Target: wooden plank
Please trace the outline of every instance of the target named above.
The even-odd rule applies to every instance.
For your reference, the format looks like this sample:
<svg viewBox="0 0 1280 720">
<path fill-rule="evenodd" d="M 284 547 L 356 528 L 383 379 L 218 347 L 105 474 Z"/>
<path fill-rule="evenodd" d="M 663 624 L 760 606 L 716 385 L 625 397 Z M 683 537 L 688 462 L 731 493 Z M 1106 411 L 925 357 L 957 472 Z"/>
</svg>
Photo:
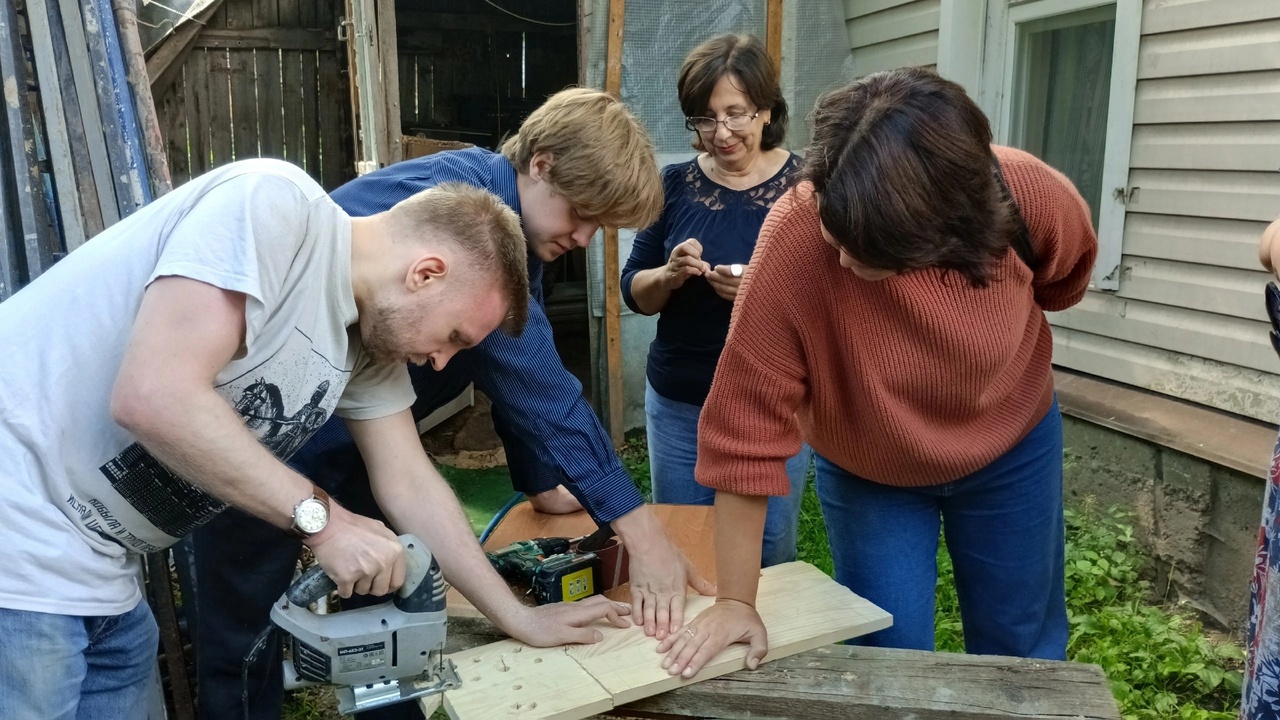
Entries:
<svg viewBox="0 0 1280 720">
<path fill-rule="evenodd" d="M 338 47 L 333 31 L 328 30 L 297 28 L 258 28 L 256 29 L 222 30 L 207 30 L 195 41 L 194 46 L 207 48 L 309 50 L 333 51 Z"/>
<path fill-rule="evenodd" d="M 255 61 L 258 73 L 257 94 L 257 114 L 259 121 L 259 134 L 260 152 L 262 157 L 283 158 L 285 143 L 283 117 L 284 96 L 282 86 L 281 50 L 260 50 L 255 52 Z"/>
<path fill-rule="evenodd" d="M 401 52 L 397 60 L 400 102 L 400 125 L 402 134 L 408 132 L 409 127 L 418 122 L 416 111 L 416 101 L 417 71 L 414 55 Z M 403 142 L 401 149 L 403 155 Z"/>
<path fill-rule="evenodd" d="M 226 28 L 231 29 L 250 29 L 254 27 L 254 0 L 226 0 L 225 8 L 226 18 Z"/>
<path fill-rule="evenodd" d="M 281 56 L 282 62 L 282 82 L 283 92 L 282 97 L 284 158 L 300 166 L 304 166 L 305 160 L 304 131 L 305 101 L 303 90 L 302 69 L 303 53 L 292 51 L 284 51 Z"/>
<path fill-rule="evenodd" d="M 620 317 L 621 311 L 619 247 L 618 228 L 605 226 L 603 236 L 605 257 L 604 284 L 607 388 L 608 394 L 608 424 L 612 441 L 615 447 L 621 447 L 624 442 L 623 374 Z M 625 0 L 610 0 L 606 47 L 607 53 L 605 91 L 620 97 L 625 14 Z"/>
<path fill-rule="evenodd" d="M 1213 123 L 1150 125 L 1138 125 L 1133 128 L 1130 168 L 1142 168 L 1253 171 L 1268 172 L 1280 168 L 1280 122 L 1249 122 L 1245 123 Z"/>
<path fill-rule="evenodd" d="M 298 4 L 298 27 L 307 28 L 313 28 L 317 27 L 317 2 L 320 0 L 297 0 Z"/>
<path fill-rule="evenodd" d="M 382 159 L 384 164 L 396 163 L 403 159 L 401 119 L 401 100 L 395 0 L 376 0 L 376 10 L 378 30 L 378 63 L 382 76 L 379 85 L 379 94 L 385 106 L 382 128 L 384 139 L 385 153 Z"/>
<path fill-rule="evenodd" d="M 1280 70 L 1254 73 L 1147 80 L 1139 81 L 1136 89 L 1134 122 L 1141 124 L 1179 123 L 1197 123 L 1221 121 L 1241 122 L 1246 121 L 1280 120 Z"/>
<path fill-rule="evenodd" d="M 189 154 L 188 126 L 185 103 L 186 91 L 181 76 L 157 100 L 161 117 L 164 123 L 163 130 L 170 174 L 174 187 L 179 186 L 191 178 L 191 165 Z"/>
<path fill-rule="evenodd" d="M 210 139 L 210 169 L 218 167 L 233 160 L 231 89 L 231 76 L 227 50 L 207 51 L 206 56 L 208 63 L 208 95 Z"/>
<path fill-rule="evenodd" d="M 280 25 L 279 8 L 276 0 L 252 0 L 253 26 L 256 28 L 274 28 Z"/>
<path fill-rule="evenodd" d="M 694 506 L 663 504 L 655 504 L 650 508 L 666 535 L 700 573 L 711 582 L 715 582 L 714 529 L 714 509 L 710 506 Z M 529 503 L 521 503 L 511 510 L 482 546 L 487 551 L 497 550 L 515 541 L 541 537 L 580 537 L 594 532 L 597 526 L 587 513 L 582 511 L 565 515 L 553 515 L 536 512 Z M 449 617 L 479 618 L 483 616 L 461 594 L 451 588 L 448 595 L 447 605 Z M 606 592 L 608 597 L 621 602 L 630 602 L 630 587 L 625 583 Z"/>
<path fill-rule="evenodd" d="M 282 27 L 291 28 L 302 27 L 300 20 L 300 5 L 303 0 L 278 0 L 278 25 Z"/>
<path fill-rule="evenodd" d="M 434 74 L 434 60 L 432 56 L 418 54 L 416 58 L 417 76 L 417 105 L 418 123 L 429 124 L 438 117 L 436 113 L 436 86 Z"/>
<path fill-rule="evenodd" d="M 69 51 L 67 33 L 84 40 L 78 10 L 73 3 L 71 10 L 76 11 L 71 24 L 58 19 L 51 25 L 53 49 L 59 78 L 75 78 L 75 85 L 68 84 L 55 89 L 63 95 L 66 127 L 75 175 L 74 188 L 79 198 L 83 225 L 86 239 L 94 237 L 105 228 L 103 204 L 112 224 L 117 218 L 113 185 L 110 174 L 100 122 L 96 122 L 97 99 L 92 87 L 93 79 L 88 72 L 81 79 L 72 66 L 88 65 L 87 48 L 82 42 L 74 54 Z M 60 9 L 65 10 L 65 3 L 60 3 Z M 87 91 L 83 94 L 78 91 L 83 87 Z"/>
<path fill-rule="evenodd" d="M 782 45 L 783 15 L 782 0 L 768 0 L 766 12 L 766 49 L 780 75 L 782 66 Z"/>
<path fill-rule="evenodd" d="M 209 61 L 205 50 L 193 51 L 184 68 L 183 77 L 183 99 L 185 116 L 197 119 L 197 122 L 188 124 L 189 154 L 190 159 L 189 176 L 194 177 L 201 175 L 212 167 L 210 155 L 210 131 Z"/>
<path fill-rule="evenodd" d="M 463 677 L 463 687 L 445 694 L 444 705 L 453 719 L 525 717 L 583 718 L 603 710 L 602 703 L 617 705 L 742 669 L 747 650 L 745 645 L 731 645 L 714 658 L 693 678 L 673 677 L 660 667 L 660 656 L 654 652 L 658 640 L 645 636 L 642 626 L 619 629 L 601 624 L 602 643 L 537 650 L 510 639 L 453 655 Z M 766 662 L 888 627 L 892 623 L 889 615 L 806 563 L 792 562 L 762 570 L 757 607 L 769 633 L 771 646 Z M 693 595 L 687 597 L 686 613 L 694 617 L 715 602 L 713 597 Z"/>
<path fill-rule="evenodd" d="M 96 95 L 94 70 L 88 53 L 82 50 L 71 54 L 71 73 L 74 79 L 75 90 L 88 144 L 89 157 L 102 227 L 113 225 L 120 218 L 108 154 L 103 139 L 103 119 Z M 79 6 L 75 0 L 58 0 L 63 24 L 66 30 L 68 47 L 87 49 L 88 43 Z"/>
<path fill-rule="evenodd" d="M 255 50 L 228 50 L 230 83 L 233 149 L 235 160 L 241 160 L 259 156 L 258 141 L 260 137 L 259 133 L 256 101 L 257 77 L 255 66 Z"/>
<path fill-rule="evenodd" d="M 1145 37 L 1140 44 L 1138 75 L 1140 79 L 1186 76 L 1210 75 L 1280 69 L 1280 19 L 1274 20 L 1205 28 Z"/>
<path fill-rule="evenodd" d="M 315 17 L 316 27 L 336 32 L 336 25 L 338 12 L 338 8 L 346 6 L 344 0 L 316 0 L 315 9 Z"/>
<path fill-rule="evenodd" d="M 407 28 L 427 28 L 437 31 L 452 31 L 456 30 L 475 31 L 485 34 L 501 32 L 535 32 L 556 37 L 575 35 L 575 22 L 568 22 L 564 25 L 551 25 L 527 22 L 505 14 L 458 13 L 436 12 L 411 9 L 405 9 L 398 12 L 401 26 Z"/>
<path fill-rule="evenodd" d="M 45 135 L 54 176 L 54 183 L 60 212 L 62 235 L 66 251 L 70 252 L 84 243 L 86 239 L 82 220 L 82 211 L 76 185 L 76 179 L 61 92 L 64 79 L 59 77 L 54 54 L 49 9 L 45 0 L 28 0 L 28 19 L 32 42 L 37 80 L 42 90 L 40 94 L 45 118 Z M 35 258 L 44 269 L 52 258 Z"/>
<path fill-rule="evenodd" d="M 941 7 L 940 0 L 921 0 L 851 21 L 849 25 L 849 35 L 852 48 L 860 48 L 918 34 L 938 31 L 939 27 Z"/>
<path fill-rule="evenodd" d="M 1280 5 L 1273 0 L 1181 0 L 1175 3 L 1164 0 L 1145 0 L 1142 22 L 1142 31 L 1144 35 L 1223 25 L 1229 25 L 1251 21 L 1280 18 Z"/>
<path fill-rule="evenodd" d="M 1001 657 L 833 645 L 817 648 L 765 665 L 756 671 L 736 673 L 648 698 L 612 712 L 614 717 L 764 718 L 804 717 L 849 720 L 955 720 L 1040 719 L 1119 720 L 1120 715 L 1104 674 L 1097 665 Z"/>
<path fill-rule="evenodd" d="M 1128 211 L 1241 220 L 1270 221 L 1276 218 L 1276 210 L 1280 205 L 1280 173 L 1155 170 L 1137 169 L 1130 172 L 1129 183 L 1133 191 L 1128 207 Z"/>
<path fill-rule="evenodd" d="M 349 132 L 344 132 L 343 127 L 347 120 L 346 103 L 349 103 L 348 77 L 340 70 L 339 60 L 335 53 L 318 53 L 318 75 L 319 81 L 318 106 L 320 153 L 319 165 L 322 185 L 328 191 L 338 188 L 348 178 L 354 175 L 351 140 Z"/>
<path fill-rule="evenodd" d="M 303 99 L 302 108 L 304 167 L 310 176 L 318 182 L 323 183 L 320 156 L 321 115 L 318 97 L 318 60 L 317 53 L 311 52 L 300 53 Z M 329 113 L 335 112 L 334 108 L 328 108 Z"/>
</svg>

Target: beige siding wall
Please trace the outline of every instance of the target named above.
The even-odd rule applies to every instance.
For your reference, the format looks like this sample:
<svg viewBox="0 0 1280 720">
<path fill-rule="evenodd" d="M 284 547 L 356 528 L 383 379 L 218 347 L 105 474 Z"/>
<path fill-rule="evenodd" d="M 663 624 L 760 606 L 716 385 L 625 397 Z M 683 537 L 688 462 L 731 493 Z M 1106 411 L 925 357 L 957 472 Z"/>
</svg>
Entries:
<svg viewBox="0 0 1280 720">
<path fill-rule="evenodd" d="M 1064 366 L 1268 421 L 1280 419 L 1280 363 L 1270 345 L 1261 294 L 1268 278 L 1257 266 L 1256 242 L 1266 222 L 1280 214 L 1280 12 L 1280 0 L 1145 0 L 1130 163 L 1130 187 L 1136 189 L 1127 209 L 1120 288 L 1115 294 L 1092 293 L 1075 309 L 1055 315 L 1056 362 Z"/>
<path fill-rule="evenodd" d="M 846 27 L 849 35 L 855 75 L 859 76 L 880 70 L 908 66 L 931 66 L 937 63 L 938 33 L 941 0 L 844 0 Z"/>
</svg>

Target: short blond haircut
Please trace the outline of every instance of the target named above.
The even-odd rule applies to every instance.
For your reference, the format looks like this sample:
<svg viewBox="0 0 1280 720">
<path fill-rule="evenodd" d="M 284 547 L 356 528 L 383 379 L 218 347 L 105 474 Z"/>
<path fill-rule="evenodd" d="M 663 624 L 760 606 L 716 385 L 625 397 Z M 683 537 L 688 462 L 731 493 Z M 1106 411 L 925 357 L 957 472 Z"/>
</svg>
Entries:
<svg viewBox="0 0 1280 720">
<path fill-rule="evenodd" d="M 526 256 L 528 249 L 519 218 L 499 197 L 483 189 L 457 182 L 441 184 L 417 193 L 396 204 L 387 212 L 398 237 L 411 241 L 424 239 L 424 230 L 432 230 L 462 251 L 479 275 L 494 278 L 504 292 L 509 314 L 500 328 L 513 337 L 521 335 L 527 318 L 530 291 Z"/>
<path fill-rule="evenodd" d="M 516 133 L 502 144 L 501 151 L 520 173 L 527 173 L 534 155 L 539 152 L 548 152 L 555 158 L 547 177 L 553 189 L 565 197 L 578 211 L 607 225 L 621 227 L 644 228 L 656 221 L 663 207 L 663 193 L 652 144 L 641 123 L 616 97 L 600 91 L 584 88 L 569 88 L 553 95 L 527 118 Z"/>
</svg>

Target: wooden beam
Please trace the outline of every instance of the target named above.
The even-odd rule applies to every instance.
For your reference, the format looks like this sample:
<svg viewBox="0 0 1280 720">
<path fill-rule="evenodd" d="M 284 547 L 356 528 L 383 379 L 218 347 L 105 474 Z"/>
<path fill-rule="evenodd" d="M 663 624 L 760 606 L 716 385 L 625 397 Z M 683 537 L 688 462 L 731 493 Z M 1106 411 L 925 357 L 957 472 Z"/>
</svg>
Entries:
<svg viewBox="0 0 1280 720">
<path fill-rule="evenodd" d="M 385 112 L 382 127 L 386 139 L 385 155 L 380 159 L 387 165 L 401 161 L 403 157 L 399 79 L 399 55 L 397 45 L 397 18 L 394 0 L 376 0 L 379 52 L 379 62 L 381 74 L 380 91 L 384 101 Z"/>
<path fill-rule="evenodd" d="M 212 0 L 199 14 L 180 24 L 168 38 L 151 54 L 146 63 L 148 76 L 153 89 L 158 92 L 170 84 L 181 69 L 193 48 L 196 39 L 222 4 L 223 0 Z"/>
<path fill-rule="evenodd" d="M 62 92 L 63 83 L 70 80 L 58 77 L 49 11 L 45 0 L 27 0 L 29 28 L 31 32 L 35 65 L 45 119 L 46 138 L 54 177 L 54 182 L 60 213 L 64 244 L 68 253 L 86 242 L 70 142 L 65 121 Z"/>
<path fill-rule="evenodd" d="M 766 30 L 766 49 L 778 72 L 781 73 L 782 61 L 782 35 L 783 17 L 782 10 L 783 0 L 768 0 L 767 7 Z"/>
<path fill-rule="evenodd" d="M 535 32 L 546 35 L 574 35 L 576 30 L 573 24 L 565 25 L 546 25 L 528 22 L 504 15 L 495 15 L 472 13 L 446 13 L 406 10 L 398 13 L 401 28 L 408 30 L 427 29 L 438 31 L 463 30 L 490 32 Z"/>
<path fill-rule="evenodd" d="M 332 32 L 325 30 L 293 28 L 255 28 L 257 29 L 217 30 L 206 30 L 194 41 L 193 48 L 223 49 L 267 49 L 319 51 L 333 51 L 337 49 L 337 42 Z"/>
<path fill-rule="evenodd" d="M 96 93 L 94 69 L 89 57 L 80 6 L 76 0 L 59 0 L 62 23 L 64 28 L 72 81 L 74 89 L 69 88 L 68 97 L 73 92 L 76 98 L 86 146 L 88 165 L 92 175 L 91 183 L 99 209 L 95 226 L 94 214 L 88 203 L 84 206 L 87 234 L 91 236 L 119 220 L 114 184 L 103 136 L 102 119 Z"/>
<path fill-rule="evenodd" d="M 837 645 L 830 645 L 762 665 L 755 671 L 742 671 L 640 700 L 610 713 L 610 717 L 715 718 L 798 717 L 852 720 L 1060 720 L 1067 717 L 1082 720 L 1117 720 L 1121 717 L 1100 667 L 1080 663 Z"/>
<path fill-rule="evenodd" d="M 620 317 L 621 313 L 620 270 L 618 228 L 609 226 L 604 229 L 604 254 L 605 258 L 604 281 L 607 390 L 608 394 L 608 423 L 611 439 L 615 447 L 621 447 L 624 441 L 624 404 Z M 625 13 L 625 0 L 610 0 L 606 53 L 607 57 L 605 91 L 620 97 Z"/>
</svg>

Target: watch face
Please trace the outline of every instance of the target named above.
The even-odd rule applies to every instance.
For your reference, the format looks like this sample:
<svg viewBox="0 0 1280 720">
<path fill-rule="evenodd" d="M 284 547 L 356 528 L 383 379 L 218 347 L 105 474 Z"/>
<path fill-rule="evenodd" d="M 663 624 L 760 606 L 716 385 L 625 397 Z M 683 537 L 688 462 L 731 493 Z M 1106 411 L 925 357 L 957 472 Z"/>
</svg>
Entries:
<svg viewBox="0 0 1280 720">
<path fill-rule="evenodd" d="M 327 523 L 328 515 L 328 510 L 322 502 L 313 497 L 304 501 L 299 505 L 295 514 L 295 524 L 299 530 L 310 535 L 322 530 Z"/>
</svg>

